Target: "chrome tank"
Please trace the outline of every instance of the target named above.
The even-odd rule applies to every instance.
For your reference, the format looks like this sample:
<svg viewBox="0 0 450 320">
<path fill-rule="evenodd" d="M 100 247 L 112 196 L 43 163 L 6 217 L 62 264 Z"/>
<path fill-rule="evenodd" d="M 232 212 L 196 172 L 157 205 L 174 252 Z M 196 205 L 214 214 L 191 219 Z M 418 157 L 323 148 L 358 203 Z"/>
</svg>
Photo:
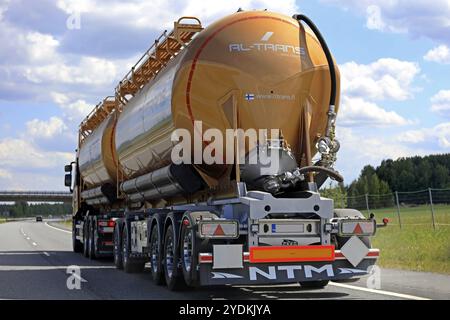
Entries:
<svg viewBox="0 0 450 320">
<path fill-rule="evenodd" d="M 116 151 L 121 167 L 126 178 L 133 178 L 157 169 L 171 162 L 170 156 L 173 145 L 170 138 L 172 132 L 175 128 L 173 123 L 171 105 L 173 80 L 183 54 L 180 54 L 175 58 L 157 75 L 155 79 L 141 89 L 141 90 L 124 108 L 123 112 L 119 115 L 115 134 L 116 142 Z"/>
<path fill-rule="evenodd" d="M 97 129 L 88 136 L 80 147 L 78 160 L 80 173 L 87 187 L 93 187 L 108 183 L 114 183 L 116 179 L 115 166 L 115 156 L 114 139 L 113 134 L 116 120 L 114 115 L 112 115 L 101 123 Z"/>
</svg>

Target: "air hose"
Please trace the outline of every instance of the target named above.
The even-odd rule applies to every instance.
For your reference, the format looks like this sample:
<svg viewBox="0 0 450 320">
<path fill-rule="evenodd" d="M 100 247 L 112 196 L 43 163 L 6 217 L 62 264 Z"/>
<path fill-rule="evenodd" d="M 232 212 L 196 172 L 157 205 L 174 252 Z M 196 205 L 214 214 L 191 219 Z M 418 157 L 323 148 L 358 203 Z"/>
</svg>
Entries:
<svg viewBox="0 0 450 320">
<path fill-rule="evenodd" d="M 302 21 L 306 23 L 314 33 L 318 40 L 326 57 L 329 68 L 330 77 L 331 83 L 331 89 L 329 105 L 334 107 L 335 105 L 337 87 L 336 84 L 337 80 L 336 79 L 336 73 L 335 69 L 334 62 L 329 49 L 324 39 L 316 25 L 306 16 L 302 14 L 296 14 L 292 16 L 300 23 Z"/>
</svg>

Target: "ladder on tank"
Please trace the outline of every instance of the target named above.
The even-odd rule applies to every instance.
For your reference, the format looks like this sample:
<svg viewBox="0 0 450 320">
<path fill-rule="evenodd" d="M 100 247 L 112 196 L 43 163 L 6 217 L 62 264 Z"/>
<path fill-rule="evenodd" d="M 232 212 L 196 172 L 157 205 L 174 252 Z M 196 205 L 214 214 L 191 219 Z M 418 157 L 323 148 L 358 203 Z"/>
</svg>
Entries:
<svg viewBox="0 0 450 320">
<path fill-rule="evenodd" d="M 182 17 L 174 22 L 174 29 L 169 33 L 165 30 L 160 36 L 138 61 L 119 83 L 115 90 L 115 96 L 106 97 L 103 101 L 98 104 L 80 124 L 79 137 L 79 145 L 112 113 L 116 110 L 120 113 L 124 105 L 128 102 L 129 98 L 135 95 L 141 88 L 155 77 L 167 64 L 174 57 L 190 43 L 195 34 L 203 30 L 200 20 L 195 17 Z"/>
<path fill-rule="evenodd" d="M 203 29 L 200 20 L 194 17 L 183 17 L 174 23 L 174 29 L 170 33 L 164 32 L 145 53 L 131 69 L 116 88 L 115 93 L 116 101 L 119 109 L 128 102 L 127 96 L 134 96 L 141 88 L 155 77 L 167 64 L 174 57 L 185 47 L 189 44 L 195 34 L 199 32 Z M 182 23 L 186 20 L 196 21 L 194 23 Z"/>
<path fill-rule="evenodd" d="M 116 106 L 115 96 L 107 96 L 103 101 L 96 105 L 96 106 L 80 124 L 79 139 L 79 146 L 87 136 L 96 128 L 115 110 Z"/>
</svg>

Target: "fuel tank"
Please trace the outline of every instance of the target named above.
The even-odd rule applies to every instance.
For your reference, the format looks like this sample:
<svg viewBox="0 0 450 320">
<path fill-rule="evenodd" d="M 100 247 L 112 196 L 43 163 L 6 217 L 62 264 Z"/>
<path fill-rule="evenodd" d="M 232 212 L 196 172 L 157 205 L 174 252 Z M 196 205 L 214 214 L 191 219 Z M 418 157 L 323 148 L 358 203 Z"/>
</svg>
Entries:
<svg viewBox="0 0 450 320">
<path fill-rule="evenodd" d="M 316 152 L 315 143 L 317 138 L 324 135 L 327 123 L 327 115 L 331 84 L 326 57 L 318 41 L 311 31 L 300 26 L 297 21 L 287 16 L 265 11 L 245 11 L 232 14 L 210 25 L 198 34 L 187 47 L 183 50 L 124 106 L 122 112 L 111 116 L 90 135 L 80 148 L 79 162 L 81 175 L 88 187 L 94 187 L 105 183 L 116 182 L 118 172 L 122 175 L 121 180 L 132 179 L 171 164 L 171 152 L 175 142 L 171 142 L 171 134 L 176 129 L 185 129 L 195 136 L 194 121 L 201 121 L 203 131 L 213 128 L 223 132 L 235 126 L 242 129 L 280 129 L 297 162 L 301 161 L 302 140 L 301 133 L 301 119 L 306 107 L 309 115 L 310 150 L 313 156 Z M 198 164 L 196 168 L 205 174 L 216 178 L 225 172 L 227 165 L 210 165 Z M 339 73 L 337 68 L 337 86 L 339 94 Z M 246 152 L 256 147 L 248 145 Z M 340 105 L 338 94 L 336 108 Z"/>
</svg>

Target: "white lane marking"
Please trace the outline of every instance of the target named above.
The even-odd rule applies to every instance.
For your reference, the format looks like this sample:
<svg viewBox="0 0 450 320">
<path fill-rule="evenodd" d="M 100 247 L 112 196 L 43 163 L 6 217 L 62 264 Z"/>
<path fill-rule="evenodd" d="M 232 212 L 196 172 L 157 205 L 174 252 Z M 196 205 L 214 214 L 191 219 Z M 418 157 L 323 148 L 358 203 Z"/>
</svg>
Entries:
<svg viewBox="0 0 450 320">
<path fill-rule="evenodd" d="M 389 291 L 374 289 L 367 288 L 350 285 L 345 284 L 341 283 L 330 282 L 329 285 L 355 290 L 356 290 L 373 293 L 377 294 L 390 296 L 407 299 L 414 300 L 432 300 L 428 298 L 421 297 L 405 294 L 398 293 Z"/>
<path fill-rule="evenodd" d="M 34 246 L 37 246 L 37 243 L 36 242 L 32 242 L 33 247 Z"/>
<path fill-rule="evenodd" d="M 27 240 L 30 240 L 30 237 L 26 237 Z"/>
<path fill-rule="evenodd" d="M 4 266 L 0 266 L 0 271 L 28 271 L 47 270 L 67 270 L 68 266 L 28 266 L 6 265 L 2 265 Z M 116 267 L 114 266 L 81 266 L 78 268 L 87 270 L 88 269 L 116 269 Z"/>
<path fill-rule="evenodd" d="M 55 227 L 50 225 L 46 222 L 45 221 L 45 225 L 53 229 L 63 232 L 67 233 L 72 234 L 72 231 L 63 230 L 63 229 Z"/>
<path fill-rule="evenodd" d="M 7 255 L 5 256 L 10 255 L 38 255 L 42 253 L 38 252 L 0 252 L 0 256 Z"/>
</svg>

